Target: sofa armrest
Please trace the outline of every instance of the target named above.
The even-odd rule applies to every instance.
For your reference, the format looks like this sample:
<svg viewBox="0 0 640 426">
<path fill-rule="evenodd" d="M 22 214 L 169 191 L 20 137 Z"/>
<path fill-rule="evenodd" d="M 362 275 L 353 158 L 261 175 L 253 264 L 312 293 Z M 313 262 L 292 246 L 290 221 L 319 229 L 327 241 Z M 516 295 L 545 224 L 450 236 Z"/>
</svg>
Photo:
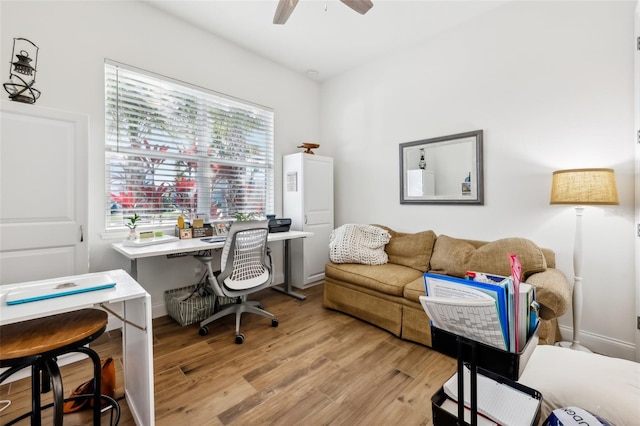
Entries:
<svg viewBox="0 0 640 426">
<path fill-rule="evenodd" d="M 547 264 L 547 268 L 556 268 L 556 264 L 555 253 L 553 250 L 544 248 L 540 248 L 545 258 Z"/>
<path fill-rule="evenodd" d="M 549 320 L 559 317 L 565 313 L 570 305 L 572 296 L 570 286 L 565 275 L 557 269 L 549 268 L 543 272 L 533 274 L 525 281 L 536 288 L 536 299 L 540 305 L 540 318 Z"/>
</svg>

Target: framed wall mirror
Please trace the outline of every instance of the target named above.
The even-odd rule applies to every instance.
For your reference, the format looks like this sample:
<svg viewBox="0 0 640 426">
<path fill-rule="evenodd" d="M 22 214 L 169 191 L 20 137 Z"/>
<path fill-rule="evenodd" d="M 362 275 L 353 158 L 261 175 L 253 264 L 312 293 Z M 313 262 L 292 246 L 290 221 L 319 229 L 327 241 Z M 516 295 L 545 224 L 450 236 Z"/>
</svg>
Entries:
<svg viewBox="0 0 640 426">
<path fill-rule="evenodd" d="M 478 130 L 463 133 L 404 143 L 399 145 L 400 197 L 400 204 L 466 204 L 483 205 L 483 130 Z"/>
</svg>

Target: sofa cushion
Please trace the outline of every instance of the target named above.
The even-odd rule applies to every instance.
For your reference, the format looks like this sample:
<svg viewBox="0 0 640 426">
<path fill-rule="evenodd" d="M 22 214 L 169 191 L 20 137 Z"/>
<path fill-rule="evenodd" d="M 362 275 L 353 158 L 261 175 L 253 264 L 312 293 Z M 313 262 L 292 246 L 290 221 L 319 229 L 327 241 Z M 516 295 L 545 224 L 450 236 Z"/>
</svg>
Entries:
<svg viewBox="0 0 640 426">
<path fill-rule="evenodd" d="M 400 265 L 405 266 L 424 272 L 429 271 L 429 264 L 435 242 L 437 237 L 435 233 L 430 230 L 417 233 L 405 233 L 397 232 L 387 227 L 380 225 L 374 225 L 388 231 L 391 237 L 385 248 L 389 262 Z"/>
<path fill-rule="evenodd" d="M 356 263 L 370 265 L 379 265 L 387 263 L 388 257 L 383 247 L 390 241 L 390 234 L 385 230 L 378 227 L 369 225 L 345 224 L 333 230 L 330 237 L 329 246 L 329 256 L 331 261 L 335 263 Z"/>
<path fill-rule="evenodd" d="M 404 287 L 403 296 L 405 299 L 410 300 L 417 303 L 420 303 L 419 296 L 425 296 L 426 292 L 425 291 L 424 278 L 422 275 L 420 278 L 413 281 L 409 283 Z"/>
<path fill-rule="evenodd" d="M 547 267 L 545 258 L 540 248 L 530 240 L 522 238 L 506 238 L 487 243 L 476 248 L 469 242 L 459 239 L 452 238 L 441 234 L 436 241 L 431 259 L 431 272 L 459 277 L 463 277 L 467 271 L 476 271 L 505 276 L 511 275 L 509 254 L 516 254 L 521 264 L 523 279 L 534 273 L 545 271 Z"/>
<path fill-rule="evenodd" d="M 422 273 L 411 268 L 389 263 L 381 265 L 343 264 L 327 263 L 325 267 L 325 275 L 337 281 L 346 282 L 386 294 L 394 296 L 403 296 L 403 290 L 406 284 L 419 278 L 422 277 Z"/>
<path fill-rule="evenodd" d="M 547 267 L 548 268 L 556 268 L 555 253 L 553 250 L 545 248 L 541 248 L 542 251 L 546 261 Z"/>
</svg>

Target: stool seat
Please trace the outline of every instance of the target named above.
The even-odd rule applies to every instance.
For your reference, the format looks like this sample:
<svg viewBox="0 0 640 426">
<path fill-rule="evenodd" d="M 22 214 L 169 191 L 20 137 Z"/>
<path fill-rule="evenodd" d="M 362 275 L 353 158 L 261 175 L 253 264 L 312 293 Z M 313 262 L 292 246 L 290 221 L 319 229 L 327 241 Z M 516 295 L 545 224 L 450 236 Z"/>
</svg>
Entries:
<svg viewBox="0 0 640 426">
<path fill-rule="evenodd" d="M 41 426 L 41 410 L 54 406 L 53 426 L 62 426 L 65 400 L 62 379 L 56 357 L 73 352 L 78 352 L 87 355 L 93 363 L 93 387 L 90 394 L 75 396 L 69 399 L 91 398 L 93 410 L 93 425 L 100 426 L 101 400 L 106 400 L 116 413 L 115 424 L 119 421 L 120 412 L 117 402 L 109 396 L 101 395 L 101 361 L 99 355 L 86 345 L 100 336 L 106 329 L 108 318 L 107 312 L 96 309 L 83 309 L 0 326 L 0 367 L 10 367 L 0 374 L 0 383 L 16 372 L 27 367 L 31 367 L 31 384 L 32 410 L 10 421 L 5 425 L 12 425 L 25 418 L 30 416 L 32 426 Z M 53 403 L 42 407 L 40 393 L 46 393 L 53 389 Z"/>
<path fill-rule="evenodd" d="M 70 345 L 75 345 L 84 340 L 103 333 L 106 328 L 108 316 L 105 311 L 94 309 L 84 309 L 6 325 L 0 327 L 0 364 L 9 365 L 11 360 L 39 355 L 66 347 Z"/>
</svg>

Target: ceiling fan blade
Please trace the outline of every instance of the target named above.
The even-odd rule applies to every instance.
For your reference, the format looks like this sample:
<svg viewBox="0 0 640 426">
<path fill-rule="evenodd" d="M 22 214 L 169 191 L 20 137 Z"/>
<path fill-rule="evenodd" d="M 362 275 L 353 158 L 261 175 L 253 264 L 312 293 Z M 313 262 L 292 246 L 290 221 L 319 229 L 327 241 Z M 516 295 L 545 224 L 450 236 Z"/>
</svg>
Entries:
<svg viewBox="0 0 640 426">
<path fill-rule="evenodd" d="M 272 24 L 276 24 L 280 25 L 285 24 L 288 19 L 295 8 L 299 0 L 279 0 Z"/>
<path fill-rule="evenodd" d="M 363 15 L 369 11 L 373 6 L 372 0 L 339 0 L 343 3 L 355 11 Z"/>
</svg>

